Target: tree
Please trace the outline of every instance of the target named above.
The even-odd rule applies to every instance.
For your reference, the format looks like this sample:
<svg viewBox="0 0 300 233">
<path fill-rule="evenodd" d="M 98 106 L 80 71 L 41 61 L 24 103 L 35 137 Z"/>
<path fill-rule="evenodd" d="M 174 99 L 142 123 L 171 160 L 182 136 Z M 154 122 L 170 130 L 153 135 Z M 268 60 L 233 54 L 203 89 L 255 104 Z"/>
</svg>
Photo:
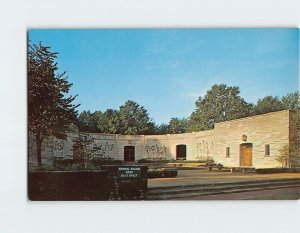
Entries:
<svg viewBox="0 0 300 233">
<path fill-rule="evenodd" d="M 90 111 L 84 111 L 80 113 L 78 119 L 78 127 L 80 131 L 87 132 L 92 132 L 93 130 L 92 119 L 91 121 L 92 115 Z"/>
<path fill-rule="evenodd" d="M 116 110 L 111 109 L 107 109 L 103 114 L 106 123 L 106 127 L 104 131 L 106 133 L 116 134 L 120 132 L 120 130 L 119 130 L 121 126 L 120 123 L 120 119 L 119 112 Z"/>
<path fill-rule="evenodd" d="M 278 162 L 282 164 L 282 167 L 299 167 L 300 165 L 300 110 L 296 111 L 291 111 L 290 126 L 289 145 L 285 145 L 279 149 L 279 155 L 275 158 Z"/>
<path fill-rule="evenodd" d="M 254 115 L 261 114 L 272 112 L 279 111 L 284 109 L 284 107 L 280 100 L 279 101 L 278 97 L 267 96 L 262 99 L 259 99 L 254 107 Z"/>
<path fill-rule="evenodd" d="M 296 110 L 298 111 L 292 111 L 291 114 L 290 133 L 290 163 L 292 167 L 299 167 L 300 165 L 300 110 Z"/>
<path fill-rule="evenodd" d="M 28 48 L 28 125 L 29 133 L 33 135 L 36 140 L 37 158 L 38 166 L 41 166 L 41 147 L 43 140 L 52 136 L 62 139 L 66 137 L 65 133 L 69 128 L 70 124 L 76 121 L 76 117 L 77 113 L 76 109 L 79 105 L 72 104 L 76 96 L 66 96 L 70 89 L 72 84 L 67 81 L 66 73 L 64 72 L 60 74 L 57 73 L 58 67 L 55 61 L 58 53 L 50 51 L 50 47 L 44 47 L 41 42 L 39 45 L 29 45 Z"/>
<path fill-rule="evenodd" d="M 78 137 L 77 138 L 73 140 L 73 158 L 75 162 L 81 165 L 84 165 L 85 169 L 87 166 L 88 162 L 95 158 L 96 154 L 98 150 L 92 147 L 94 143 L 94 140 L 92 136 L 88 134 L 84 133 L 79 133 Z"/>
<path fill-rule="evenodd" d="M 203 130 L 212 129 L 215 123 L 230 120 L 239 118 L 249 116 L 251 107 L 244 99 L 239 96 L 240 91 L 238 86 L 228 87 L 224 84 L 218 85 L 213 85 L 203 98 L 199 97 L 198 101 L 196 101 L 196 107 L 195 111 L 191 114 L 189 122 L 188 130 L 189 132 Z"/>
<path fill-rule="evenodd" d="M 275 160 L 279 162 L 280 164 L 281 162 L 282 167 L 288 167 L 289 161 L 289 146 L 287 145 L 282 146 L 279 150 L 279 155 L 275 157 Z"/>
<path fill-rule="evenodd" d="M 168 130 L 169 128 L 169 133 L 175 134 L 176 133 L 185 133 L 187 131 L 188 125 L 188 120 L 184 118 L 181 119 L 177 118 L 171 118 L 171 121 L 170 119 Z"/>
<path fill-rule="evenodd" d="M 90 122 L 91 128 L 90 132 L 97 133 L 104 133 L 107 127 L 107 123 L 104 114 L 100 111 L 95 111 L 95 112 L 91 114 L 91 117 Z"/>
<path fill-rule="evenodd" d="M 135 102 L 130 100 L 128 100 L 124 105 L 120 106 L 119 114 L 120 120 L 120 133 L 125 134 L 131 135 L 136 134 L 144 134 L 148 132 L 152 126 L 150 119 L 147 112 L 143 106 L 141 106 Z"/>
<path fill-rule="evenodd" d="M 169 132 L 169 125 L 164 123 L 163 123 L 159 125 L 156 125 L 155 128 L 155 134 L 169 134 L 170 130 Z"/>
<path fill-rule="evenodd" d="M 300 110 L 300 104 L 299 102 L 300 96 L 299 92 L 293 92 L 295 93 L 290 93 L 285 96 L 284 95 L 281 99 L 282 104 L 284 109 L 295 110 Z"/>
</svg>

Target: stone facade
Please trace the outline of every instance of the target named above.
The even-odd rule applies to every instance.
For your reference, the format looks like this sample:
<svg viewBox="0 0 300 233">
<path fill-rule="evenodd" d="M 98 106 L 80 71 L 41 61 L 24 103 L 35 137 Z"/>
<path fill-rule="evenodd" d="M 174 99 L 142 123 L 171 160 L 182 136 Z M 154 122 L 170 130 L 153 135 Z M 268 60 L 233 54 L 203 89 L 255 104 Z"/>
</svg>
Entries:
<svg viewBox="0 0 300 233">
<path fill-rule="evenodd" d="M 292 112 L 288 110 L 281 111 L 219 123 L 216 123 L 213 130 L 179 134 L 155 135 L 124 135 L 102 134 L 90 134 L 94 140 L 93 148 L 97 148 L 97 157 L 102 158 L 111 158 L 119 160 L 126 160 L 126 153 L 133 154 L 133 160 L 136 161 L 141 159 L 156 160 L 184 159 L 189 160 L 203 160 L 209 158 L 213 158 L 216 162 L 224 165 L 233 167 L 244 166 L 241 162 L 241 156 L 244 156 L 242 150 L 242 145 L 247 145 L 251 147 L 250 158 L 250 163 L 246 166 L 252 166 L 258 168 L 277 167 L 281 165 L 275 160 L 281 147 L 290 143 L 290 120 Z M 73 133 L 69 133 L 66 140 L 50 139 L 44 142 L 42 146 L 42 163 L 51 163 L 56 157 L 65 158 L 72 158 L 73 154 L 73 140 L 79 136 Z M 29 164 L 34 166 L 36 163 L 35 141 L 31 136 L 29 139 Z"/>
</svg>

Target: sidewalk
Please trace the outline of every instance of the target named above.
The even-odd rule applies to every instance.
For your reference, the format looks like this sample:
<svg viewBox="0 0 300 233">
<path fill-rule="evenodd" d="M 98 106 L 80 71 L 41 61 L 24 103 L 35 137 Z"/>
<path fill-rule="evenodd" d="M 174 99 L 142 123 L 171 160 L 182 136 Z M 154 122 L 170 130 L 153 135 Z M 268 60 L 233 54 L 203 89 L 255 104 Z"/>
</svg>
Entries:
<svg viewBox="0 0 300 233">
<path fill-rule="evenodd" d="M 282 179 L 299 178 L 300 183 L 300 173 L 288 173 L 266 174 L 251 174 L 253 173 L 245 174 L 240 173 L 218 172 L 209 172 L 205 170 L 178 170 L 178 177 L 174 178 L 166 178 L 148 179 L 148 188 L 161 187 L 171 187 L 176 186 L 195 185 L 204 184 L 221 183 L 234 182 L 262 180 Z"/>
</svg>

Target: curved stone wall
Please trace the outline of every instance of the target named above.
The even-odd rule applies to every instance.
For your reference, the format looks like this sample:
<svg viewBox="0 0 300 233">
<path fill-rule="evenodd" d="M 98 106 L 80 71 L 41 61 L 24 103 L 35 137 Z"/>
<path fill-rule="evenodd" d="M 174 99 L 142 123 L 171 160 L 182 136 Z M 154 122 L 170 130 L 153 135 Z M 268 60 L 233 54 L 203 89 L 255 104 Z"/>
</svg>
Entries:
<svg viewBox="0 0 300 233">
<path fill-rule="evenodd" d="M 279 153 L 279 149 L 284 145 L 289 145 L 289 131 L 290 111 L 287 110 L 239 119 L 215 124 L 215 129 L 197 132 L 178 134 L 156 135 L 124 135 L 102 134 L 90 134 L 94 139 L 94 145 L 97 149 L 97 157 L 102 158 L 111 158 L 119 160 L 124 160 L 126 153 L 133 153 L 132 148 L 134 151 L 134 160 L 146 159 L 153 160 L 169 160 L 184 156 L 186 160 L 203 160 L 209 158 L 213 158 L 217 163 L 221 163 L 226 166 L 241 166 L 241 145 L 246 142 L 253 145 L 252 151 L 251 166 L 258 167 L 276 167 L 281 165 L 274 159 Z M 44 142 L 42 148 L 42 157 L 44 163 L 50 163 L 56 157 L 72 158 L 73 152 L 73 141 L 78 135 L 69 132 L 67 140 L 50 139 Z M 34 144 L 34 138 L 29 137 L 29 163 L 34 165 L 36 160 Z M 270 151 L 269 155 L 265 154 L 266 145 L 269 145 Z"/>
</svg>

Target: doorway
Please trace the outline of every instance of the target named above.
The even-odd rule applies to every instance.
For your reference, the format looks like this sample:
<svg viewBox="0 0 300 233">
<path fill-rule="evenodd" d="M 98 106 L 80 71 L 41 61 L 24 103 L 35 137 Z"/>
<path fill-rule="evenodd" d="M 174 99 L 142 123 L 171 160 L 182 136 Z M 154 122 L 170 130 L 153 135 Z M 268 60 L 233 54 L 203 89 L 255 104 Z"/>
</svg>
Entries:
<svg viewBox="0 0 300 233">
<path fill-rule="evenodd" d="M 135 160 L 135 147 L 133 146 L 124 146 L 124 161 L 127 162 L 134 162 Z"/>
<path fill-rule="evenodd" d="M 244 144 L 240 144 L 240 166 L 252 166 L 252 158 L 253 144 L 251 143 L 242 143 Z"/>
<path fill-rule="evenodd" d="M 186 160 L 186 145 L 176 145 L 176 160 Z"/>
</svg>

